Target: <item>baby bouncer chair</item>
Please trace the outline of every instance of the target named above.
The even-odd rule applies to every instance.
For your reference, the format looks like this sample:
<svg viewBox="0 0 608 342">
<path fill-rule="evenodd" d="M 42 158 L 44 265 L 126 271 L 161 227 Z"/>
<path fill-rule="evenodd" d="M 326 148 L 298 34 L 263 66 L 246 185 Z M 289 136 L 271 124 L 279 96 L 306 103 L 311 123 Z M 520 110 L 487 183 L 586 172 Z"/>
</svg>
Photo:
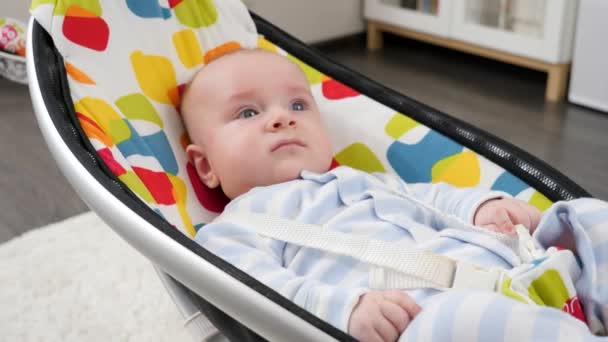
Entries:
<svg viewBox="0 0 608 342">
<path fill-rule="evenodd" d="M 336 165 L 347 165 L 367 171 L 395 172 L 407 182 L 448 182 L 458 186 L 482 186 L 507 192 L 542 209 L 555 201 L 590 196 L 581 187 L 533 156 L 492 135 L 385 87 L 329 59 L 252 13 L 236 0 L 117 1 L 113 0 L 33 1 L 28 38 L 28 76 L 33 104 L 43 135 L 62 171 L 86 203 L 123 238 L 153 262 L 170 295 L 184 315 L 186 326 L 197 340 L 225 337 L 232 340 L 314 341 L 329 340 L 352 340 L 350 336 L 307 312 L 268 287 L 203 248 L 192 240 L 193 235 L 220 212 L 227 201 L 221 194 L 203 187 L 185 156 L 186 137 L 178 111 L 180 92 L 193 75 L 211 59 L 238 48 L 264 48 L 289 57 L 304 70 L 333 139 Z"/>
</svg>

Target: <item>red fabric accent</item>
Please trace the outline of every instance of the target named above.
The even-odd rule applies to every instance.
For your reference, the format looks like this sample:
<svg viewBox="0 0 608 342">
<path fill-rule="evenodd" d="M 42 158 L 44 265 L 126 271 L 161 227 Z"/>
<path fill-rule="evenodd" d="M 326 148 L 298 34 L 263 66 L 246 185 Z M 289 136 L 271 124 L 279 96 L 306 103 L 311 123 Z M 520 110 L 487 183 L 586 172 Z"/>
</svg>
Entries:
<svg viewBox="0 0 608 342">
<path fill-rule="evenodd" d="M 170 8 L 172 9 L 174 8 L 182 2 L 184 0 L 169 0 L 168 3 Z"/>
<path fill-rule="evenodd" d="M 187 172 L 199 203 L 206 209 L 212 212 L 221 213 L 230 200 L 223 192 L 220 187 L 213 189 L 211 189 L 201 182 L 194 167 L 191 163 L 187 163 Z"/>
<path fill-rule="evenodd" d="M 576 318 L 584 322 L 586 322 L 586 318 L 584 312 L 580 303 L 580 301 L 577 296 L 575 296 L 567 301 L 564 305 L 562 311 L 566 312 Z"/>
<path fill-rule="evenodd" d="M 183 99 L 183 95 L 186 89 L 187 85 L 188 84 L 181 84 L 177 86 L 177 93 L 180 100 L 179 99 L 179 104 L 176 105 L 175 108 L 177 112 L 180 117 L 182 116 L 181 109 L 181 102 Z"/>
<path fill-rule="evenodd" d="M 81 17 L 69 16 L 69 11 L 64 18 L 62 29 L 63 33 L 66 38 L 74 43 L 96 51 L 103 51 L 106 49 L 109 39 L 109 28 L 106 22 L 100 17 Z"/>
<path fill-rule="evenodd" d="M 350 97 L 354 97 L 359 95 L 359 93 L 353 89 L 335 80 L 331 79 L 322 83 L 322 92 L 324 96 L 328 99 L 333 100 L 337 100 L 346 98 Z"/>
<path fill-rule="evenodd" d="M 178 88 L 178 92 L 180 96 L 182 96 L 187 86 L 187 84 L 181 84 L 176 88 Z"/>
<path fill-rule="evenodd" d="M 332 161 L 328 171 L 332 170 L 340 166 L 340 164 L 334 159 L 336 158 L 332 158 Z"/>
<path fill-rule="evenodd" d="M 120 176 L 126 173 L 127 172 L 115 159 L 110 149 L 106 148 L 104 148 L 97 151 L 100 156 L 104 162 L 116 176 Z"/>
<path fill-rule="evenodd" d="M 167 205 L 172 205 L 176 203 L 176 201 L 172 193 L 173 186 L 166 173 L 164 172 L 156 172 L 148 169 L 137 167 L 132 167 L 133 170 L 144 184 L 155 200 L 158 204 Z"/>
</svg>

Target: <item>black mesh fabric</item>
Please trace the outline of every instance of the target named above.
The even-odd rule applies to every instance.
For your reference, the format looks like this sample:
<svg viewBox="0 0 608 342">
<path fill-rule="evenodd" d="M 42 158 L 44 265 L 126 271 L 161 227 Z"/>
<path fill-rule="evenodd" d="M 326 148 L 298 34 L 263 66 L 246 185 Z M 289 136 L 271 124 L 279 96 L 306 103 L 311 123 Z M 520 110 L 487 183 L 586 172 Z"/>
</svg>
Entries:
<svg viewBox="0 0 608 342">
<path fill-rule="evenodd" d="M 414 119 L 448 136 L 502 166 L 553 200 L 570 199 L 589 195 L 572 181 L 533 156 L 481 130 L 404 96 L 322 56 L 318 51 L 304 44 L 252 13 L 258 29 L 266 38 L 313 67 L 360 92 L 402 113 L 408 113 Z M 152 210 L 115 176 L 102 161 L 81 128 L 76 117 L 69 91 L 63 60 L 55 48 L 51 38 L 41 26 L 34 21 L 32 40 L 37 75 L 45 106 L 55 126 L 76 158 L 114 197 L 169 237 L 245 284 L 336 339 L 342 341 L 353 341 L 352 337 L 317 318 L 250 276 L 211 253 L 177 230 Z M 192 300 L 231 341 L 261 341 L 261 337 L 189 290 Z"/>
</svg>

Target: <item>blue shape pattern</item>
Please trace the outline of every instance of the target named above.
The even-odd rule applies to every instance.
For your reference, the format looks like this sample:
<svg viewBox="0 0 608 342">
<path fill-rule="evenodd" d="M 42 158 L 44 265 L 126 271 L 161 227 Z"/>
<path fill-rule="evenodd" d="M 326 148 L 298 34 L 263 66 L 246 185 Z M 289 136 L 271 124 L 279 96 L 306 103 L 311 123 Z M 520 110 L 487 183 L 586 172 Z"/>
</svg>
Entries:
<svg viewBox="0 0 608 342">
<path fill-rule="evenodd" d="M 197 232 L 207 224 L 203 223 L 200 223 L 195 225 L 194 224 L 194 228 L 196 232 Z"/>
<path fill-rule="evenodd" d="M 127 0 L 126 2 L 128 7 L 132 13 L 139 17 L 146 18 L 158 18 L 167 19 L 171 17 L 171 13 L 170 9 L 160 6 L 158 0 Z"/>
<path fill-rule="evenodd" d="M 389 148 L 387 152 L 387 158 L 391 166 L 404 181 L 413 183 L 418 182 L 431 182 L 431 172 L 434 165 L 441 160 L 452 155 L 459 153 L 463 150 L 462 146 L 451 139 L 435 131 L 430 131 L 419 143 L 411 145 L 405 144 L 399 141 L 395 141 Z"/>
<path fill-rule="evenodd" d="M 502 191 L 508 193 L 513 196 L 515 196 L 521 192 L 529 187 L 527 184 L 507 171 L 506 171 L 500 175 L 494 183 L 491 190 Z"/>
<path fill-rule="evenodd" d="M 120 143 L 117 146 L 125 158 L 136 154 L 144 156 L 148 156 L 156 158 L 165 172 L 175 175 L 178 173 L 178 165 L 165 132 L 161 131 L 144 137 L 140 136 L 132 126 L 128 120 L 124 120 L 131 132 L 131 138 Z"/>
</svg>

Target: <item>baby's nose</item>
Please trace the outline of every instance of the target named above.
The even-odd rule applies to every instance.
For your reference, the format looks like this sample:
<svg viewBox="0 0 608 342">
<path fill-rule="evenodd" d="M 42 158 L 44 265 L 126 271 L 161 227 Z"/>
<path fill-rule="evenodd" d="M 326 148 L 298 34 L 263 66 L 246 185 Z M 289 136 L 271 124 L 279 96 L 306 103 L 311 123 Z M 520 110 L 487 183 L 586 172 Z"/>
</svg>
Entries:
<svg viewBox="0 0 608 342">
<path fill-rule="evenodd" d="M 274 129 L 289 127 L 296 127 L 296 121 L 289 111 L 283 110 L 277 110 L 272 117 L 269 123 L 269 126 Z"/>
<path fill-rule="evenodd" d="M 273 128 L 280 128 L 284 126 L 289 126 L 287 127 L 295 126 L 296 122 L 296 121 L 292 119 L 287 119 L 289 120 L 278 120 L 273 123 Z"/>
</svg>

